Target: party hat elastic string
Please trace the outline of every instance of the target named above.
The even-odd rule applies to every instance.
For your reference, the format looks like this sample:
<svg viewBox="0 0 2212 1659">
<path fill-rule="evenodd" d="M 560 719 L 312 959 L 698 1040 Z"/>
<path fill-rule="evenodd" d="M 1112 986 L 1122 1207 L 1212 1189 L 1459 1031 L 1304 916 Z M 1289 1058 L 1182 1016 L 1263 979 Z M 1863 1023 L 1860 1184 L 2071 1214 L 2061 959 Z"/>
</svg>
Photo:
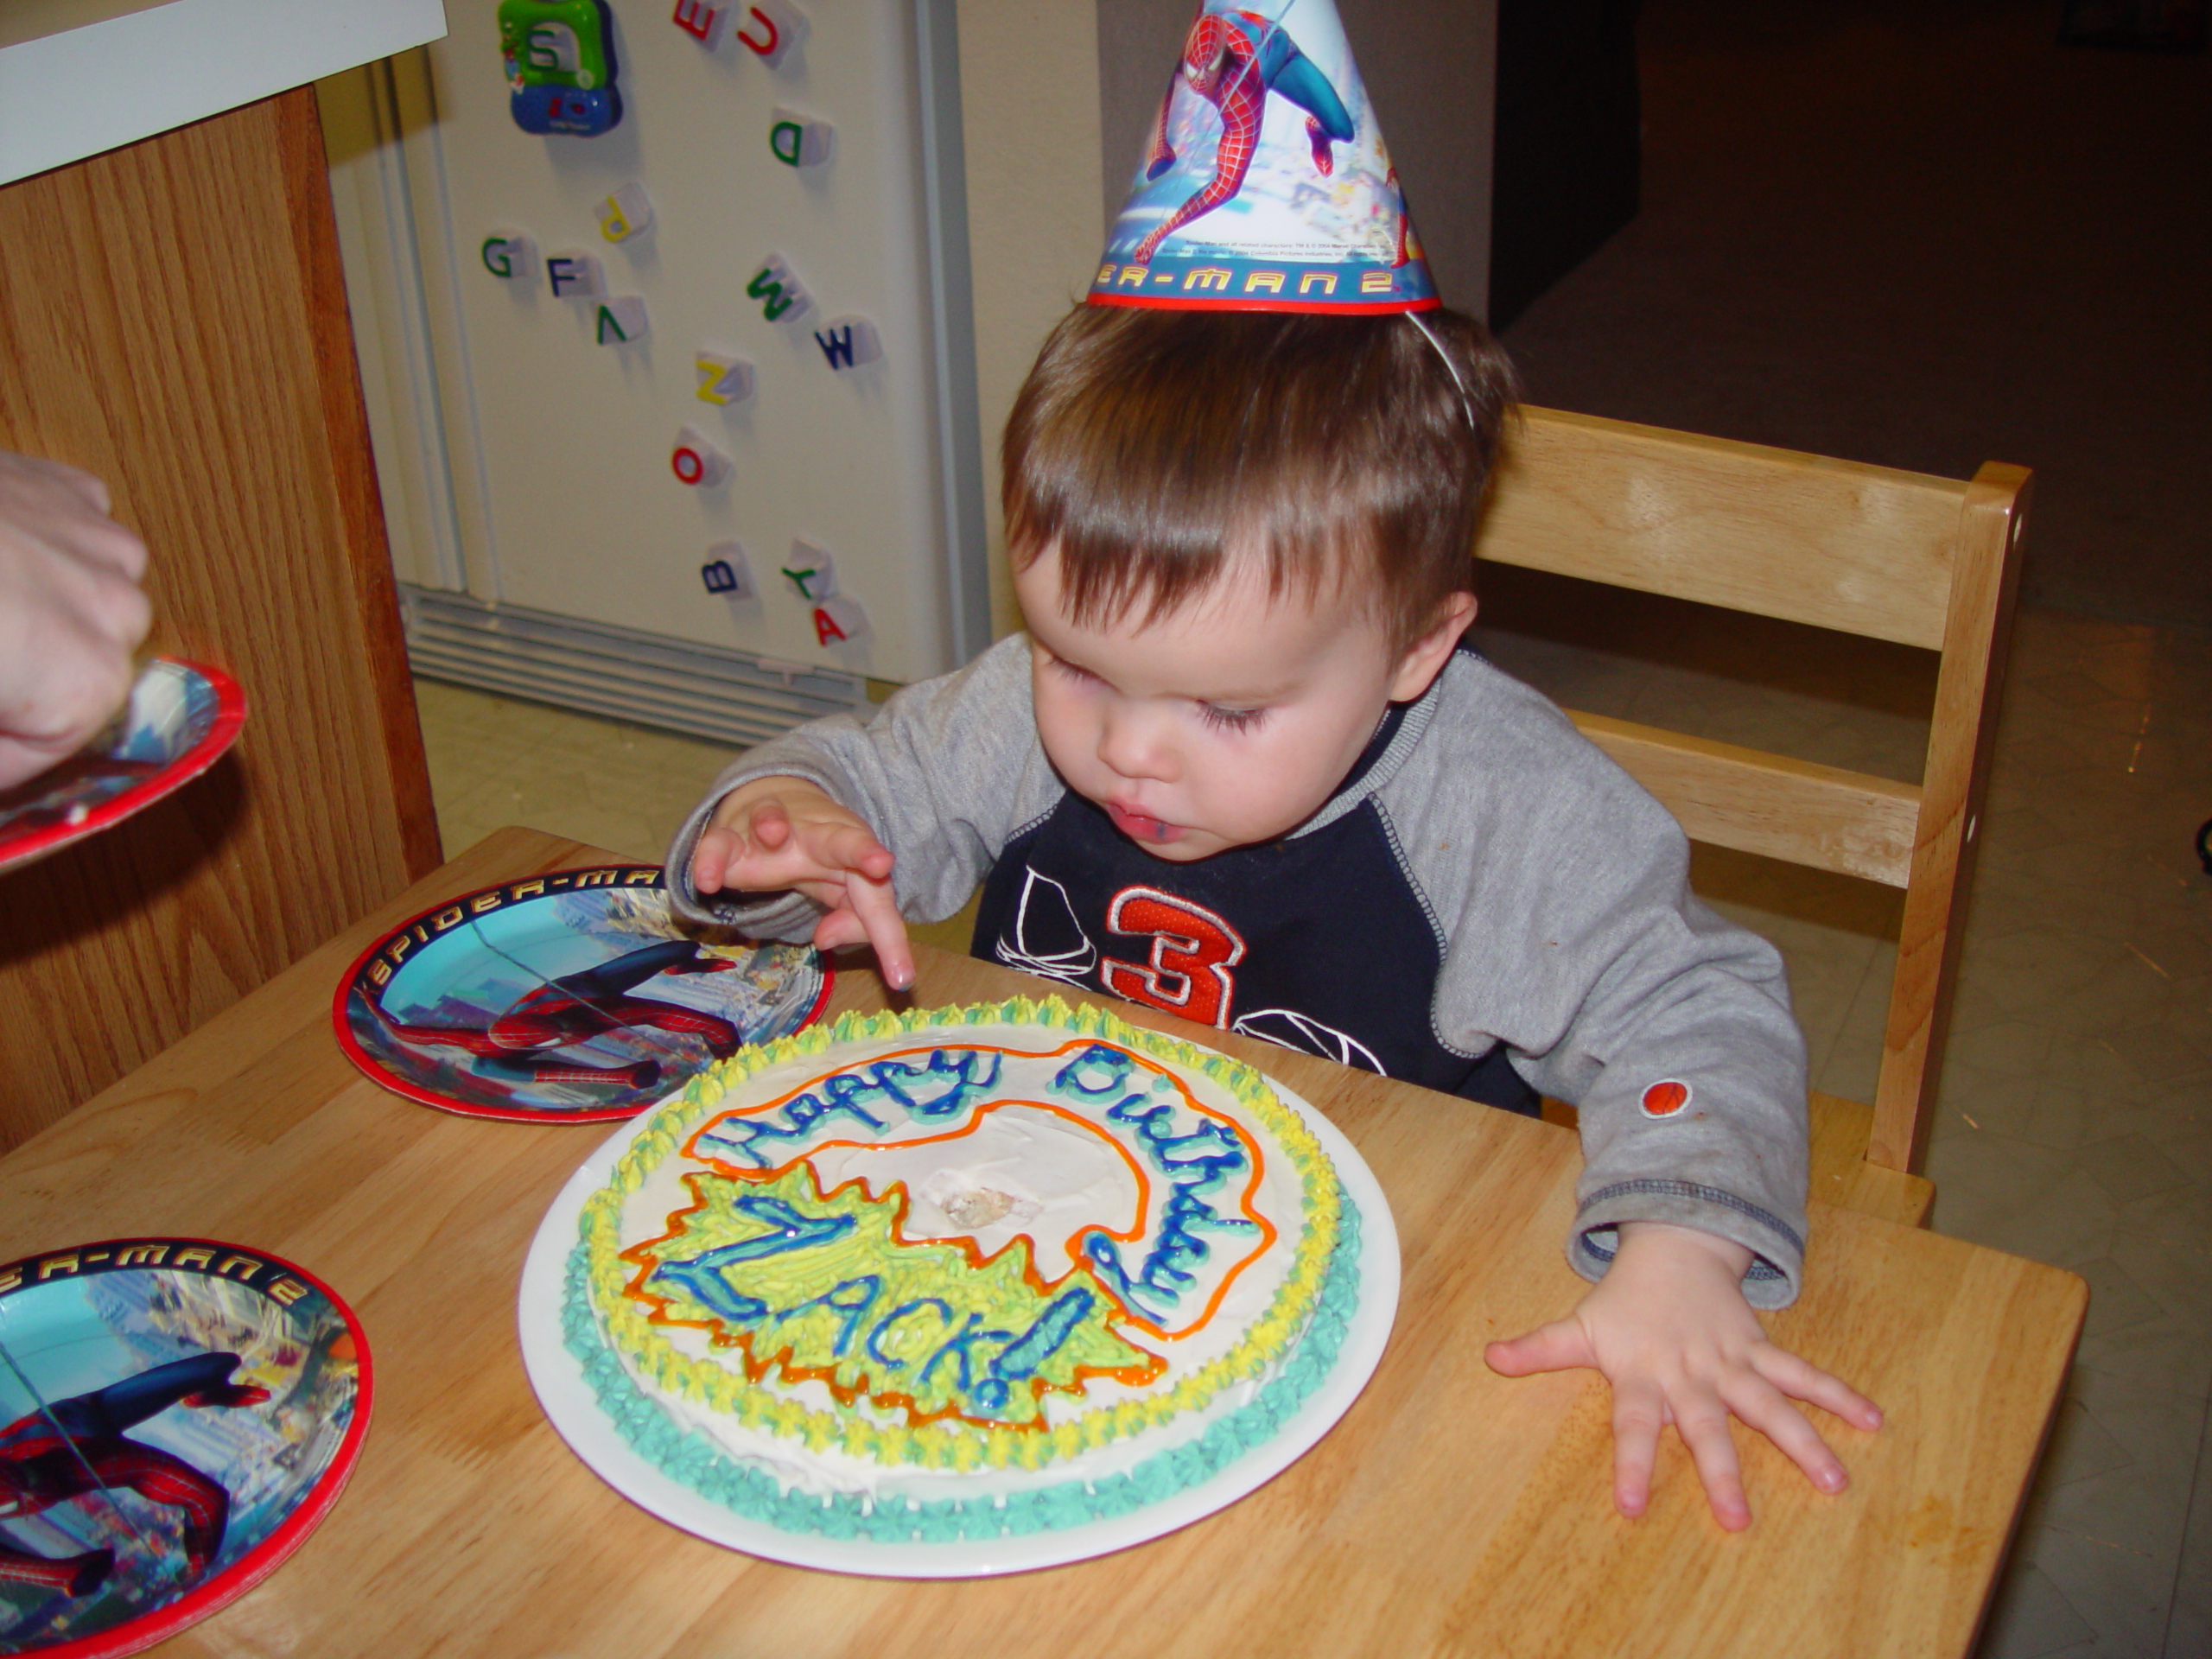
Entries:
<svg viewBox="0 0 2212 1659">
<path fill-rule="evenodd" d="M 1482 426 L 1477 419 L 1470 394 L 1453 358 L 1425 316 L 1418 311 L 1407 313 L 1408 318 L 1421 333 L 1445 365 L 1459 393 L 1463 410 L 1471 426 L 1479 433 Z"/>
</svg>

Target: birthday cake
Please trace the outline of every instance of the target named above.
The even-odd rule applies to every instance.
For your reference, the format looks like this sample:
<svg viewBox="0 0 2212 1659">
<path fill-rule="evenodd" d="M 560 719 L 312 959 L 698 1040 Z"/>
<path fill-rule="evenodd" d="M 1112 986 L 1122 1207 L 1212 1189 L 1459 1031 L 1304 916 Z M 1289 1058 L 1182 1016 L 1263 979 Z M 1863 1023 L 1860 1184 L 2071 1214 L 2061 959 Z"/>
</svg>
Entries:
<svg viewBox="0 0 2212 1659">
<path fill-rule="evenodd" d="M 638 1125 L 607 1183 L 586 1200 L 565 1282 L 563 1334 L 607 1415 L 633 1448 L 671 1477 L 736 1512 L 792 1530 L 889 1541 L 982 1538 L 1074 1524 L 1123 1512 L 1205 1480 L 1275 1433 L 1333 1365 L 1357 1294 L 1359 1219 L 1322 1144 L 1257 1071 L 1227 1057 L 1128 1025 L 1100 1008 L 1020 1000 L 1002 1005 L 842 1019 L 741 1054 L 702 1075 Z"/>
</svg>

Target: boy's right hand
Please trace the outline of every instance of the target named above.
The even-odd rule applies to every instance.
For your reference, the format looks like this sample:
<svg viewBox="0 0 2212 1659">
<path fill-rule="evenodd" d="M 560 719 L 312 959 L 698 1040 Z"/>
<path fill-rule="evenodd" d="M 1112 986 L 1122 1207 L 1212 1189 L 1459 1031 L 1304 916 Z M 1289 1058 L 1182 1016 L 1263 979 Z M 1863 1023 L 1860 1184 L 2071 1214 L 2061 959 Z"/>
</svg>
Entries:
<svg viewBox="0 0 2212 1659">
<path fill-rule="evenodd" d="M 890 881 L 894 858 L 859 817 L 811 784 L 788 776 L 757 779 L 724 796 L 697 843 L 690 868 L 694 889 L 702 896 L 729 889 L 752 893 L 795 890 L 826 908 L 812 938 L 819 950 L 864 943 L 874 947 L 886 982 L 894 990 L 905 990 L 914 982 L 913 958 Z"/>
</svg>

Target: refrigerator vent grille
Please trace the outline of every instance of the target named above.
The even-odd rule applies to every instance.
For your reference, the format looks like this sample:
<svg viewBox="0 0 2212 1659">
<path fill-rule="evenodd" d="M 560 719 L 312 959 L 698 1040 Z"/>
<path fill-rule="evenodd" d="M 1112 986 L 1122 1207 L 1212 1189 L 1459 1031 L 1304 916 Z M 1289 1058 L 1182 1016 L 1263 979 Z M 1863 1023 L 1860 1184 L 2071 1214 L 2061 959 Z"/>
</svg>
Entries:
<svg viewBox="0 0 2212 1659">
<path fill-rule="evenodd" d="M 747 747 L 821 716 L 848 711 L 865 718 L 870 705 L 863 677 L 805 665 L 777 664 L 748 653 L 703 645 L 401 583 L 400 589 L 410 668 L 420 676 Z"/>
</svg>

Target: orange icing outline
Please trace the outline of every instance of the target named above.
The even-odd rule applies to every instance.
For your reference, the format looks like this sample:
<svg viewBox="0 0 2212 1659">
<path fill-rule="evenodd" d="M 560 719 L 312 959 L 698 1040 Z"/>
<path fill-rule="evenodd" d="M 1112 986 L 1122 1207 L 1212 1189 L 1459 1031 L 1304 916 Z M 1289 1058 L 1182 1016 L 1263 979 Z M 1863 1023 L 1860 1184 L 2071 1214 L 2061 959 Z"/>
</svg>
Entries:
<svg viewBox="0 0 2212 1659">
<path fill-rule="evenodd" d="M 1140 1066 L 1167 1078 L 1191 1111 L 1224 1124 L 1246 1149 L 1252 1173 L 1237 1202 L 1243 1217 L 1259 1229 L 1262 1236 L 1255 1246 L 1228 1268 L 1196 1321 L 1172 1332 L 1130 1308 L 1102 1281 L 1093 1281 L 1128 1322 L 1162 1342 L 1181 1340 L 1205 1330 L 1212 1322 L 1229 1288 L 1243 1270 L 1268 1252 L 1280 1236 L 1276 1226 L 1254 1207 L 1257 1190 L 1266 1174 L 1266 1161 L 1261 1144 L 1232 1116 L 1202 1104 L 1176 1073 L 1157 1059 L 1101 1037 L 1077 1037 L 1049 1051 L 1030 1051 L 980 1043 L 963 1044 L 938 1042 L 887 1052 L 861 1064 L 873 1065 L 912 1055 L 923 1055 L 955 1046 L 1024 1058 L 1054 1059 L 1077 1047 L 1105 1046 L 1124 1055 Z M 681 1154 L 728 1177 L 741 1179 L 772 1179 L 812 1155 L 810 1150 L 770 1170 L 748 1170 L 696 1149 L 698 1141 L 718 1123 L 734 1119 L 750 1118 L 781 1108 L 830 1077 L 857 1068 L 854 1065 L 833 1067 L 774 1099 L 754 1107 L 720 1112 L 704 1121 L 678 1149 Z M 1125 1233 L 1098 1227 L 1110 1236 L 1133 1241 L 1142 1236 L 1150 1206 L 1148 1182 L 1140 1168 L 1138 1172 L 1142 1205 L 1136 1230 Z M 1062 1113 L 1099 1135 L 1130 1157 L 1111 1133 L 1047 1102 L 1022 1101 L 992 1103 L 986 1111 L 1003 1103 L 1032 1105 Z M 871 1142 L 839 1140 L 819 1143 L 865 1147 L 923 1144 L 973 1131 L 975 1123 L 969 1129 L 908 1141 Z M 653 1240 L 630 1248 L 639 1249 L 664 1241 Z M 1072 1262 L 1077 1253 L 1066 1251 Z"/>
</svg>

